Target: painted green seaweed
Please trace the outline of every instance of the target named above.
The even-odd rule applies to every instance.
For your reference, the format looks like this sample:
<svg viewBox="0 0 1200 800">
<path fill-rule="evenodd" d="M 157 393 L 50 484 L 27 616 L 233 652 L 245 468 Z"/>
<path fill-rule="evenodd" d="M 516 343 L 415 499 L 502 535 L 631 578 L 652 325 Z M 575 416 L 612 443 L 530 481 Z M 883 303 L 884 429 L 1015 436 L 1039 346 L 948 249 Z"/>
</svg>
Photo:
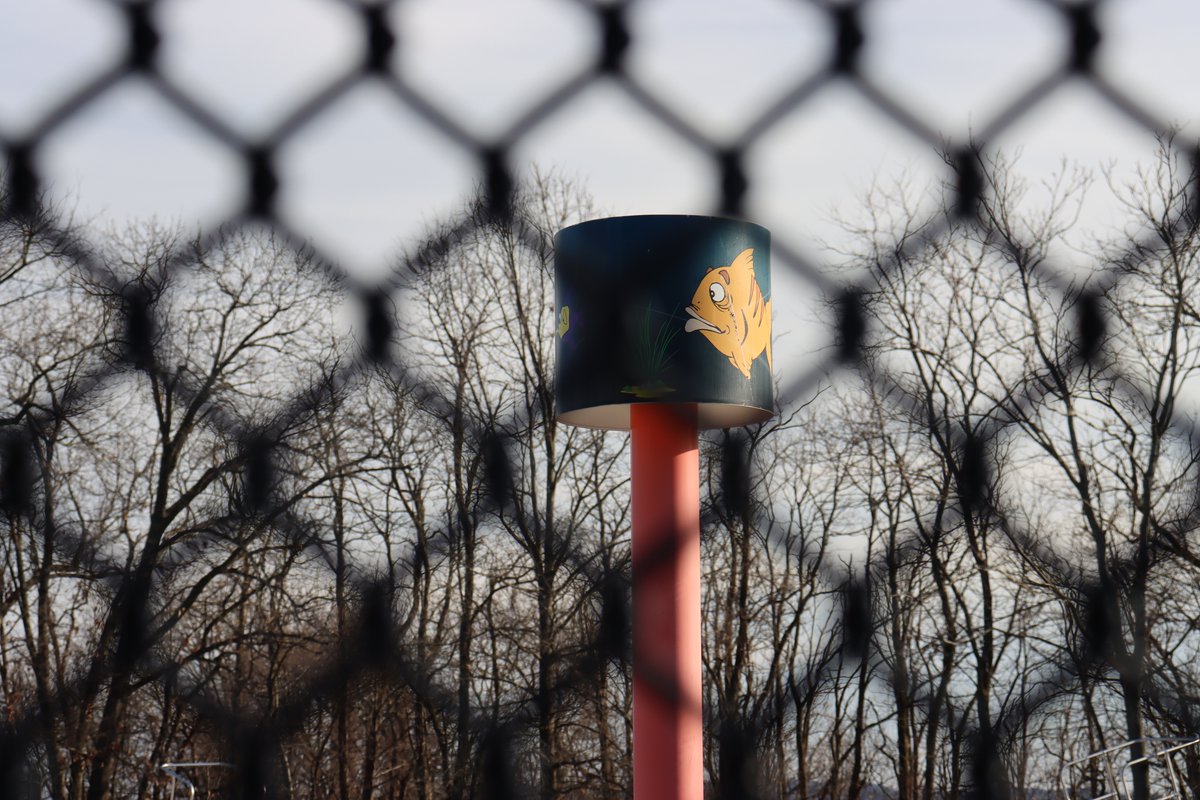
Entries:
<svg viewBox="0 0 1200 800">
<path fill-rule="evenodd" d="M 675 391 L 662 380 L 662 376 L 670 364 L 673 354 L 671 347 L 682 328 L 677 322 L 677 307 L 669 314 L 655 311 L 651 305 L 647 304 L 637 344 L 637 355 L 639 371 L 644 377 L 643 381 L 637 385 L 628 385 L 620 389 L 622 393 L 631 394 L 641 399 L 654 399 Z M 655 321 L 654 314 L 667 317 L 668 321 Z"/>
</svg>

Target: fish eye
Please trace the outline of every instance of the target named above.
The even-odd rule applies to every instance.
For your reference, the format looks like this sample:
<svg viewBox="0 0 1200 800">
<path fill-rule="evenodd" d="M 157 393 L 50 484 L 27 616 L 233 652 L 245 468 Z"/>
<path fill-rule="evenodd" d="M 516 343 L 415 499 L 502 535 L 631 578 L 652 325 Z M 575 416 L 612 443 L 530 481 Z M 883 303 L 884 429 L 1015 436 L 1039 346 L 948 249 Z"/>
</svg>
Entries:
<svg viewBox="0 0 1200 800">
<path fill-rule="evenodd" d="M 726 292 L 724 286 L 719 283 L 712 283 L 709 288 L 710 297 L 712 301 L 718 303 L 724 300 L 726 296 Z"/>
</svg>

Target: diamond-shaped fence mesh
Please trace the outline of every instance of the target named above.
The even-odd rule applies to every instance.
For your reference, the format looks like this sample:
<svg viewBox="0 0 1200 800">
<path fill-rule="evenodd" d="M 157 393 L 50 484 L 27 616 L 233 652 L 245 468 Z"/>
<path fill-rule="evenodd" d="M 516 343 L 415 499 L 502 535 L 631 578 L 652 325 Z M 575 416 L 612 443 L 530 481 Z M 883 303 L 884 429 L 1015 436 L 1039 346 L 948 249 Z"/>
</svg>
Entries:
<svg viewBox="0 0 1200 800">
<path fill-rule="evenodd" d="M 972 131 L 970 142 L 947 145 L 934 125 L 859 68 L 873 41 L 863 19 L 870 2 L 797 3 L 825 17 L 829 59 L 753 113 L 733 138 L 711 138 L 626 68 L 640 34 L 628 3 L 573 3 L 594 21 L 596 49 L 578 73 L 559 76 L 505 130 L 485 138 L 410 80 L 393 56 L 409 37 L 386 3 L 341 2 L 360 22 L 361 58 L 341 75 L 327 76 L 266 133 L 252 137 L 162 71 L 161 1 L 117 3 L 128 39 L 120 63 L 75 79 L 71 93 L 18 132 L 0 127 L 0 231 L 5 397 L 0 419 L 5 562 L 0 591 L 0 792 L 4 797 L 235 796 L 443 797 L 622 796 L 630 793 L 630 585 L 625 441 L 553 422 L 552 233 L 587 210 L 578 194 L 551 176 L 517 181 L 512 155 L 596 85 L 614 90 L 712 164 L 717 215 L 742 216 L 757 189 L 745 165 L 757 146 L 832 85 L 854 93 L 894 124 L 879 136 L 914 135 L 942 156 L 952 176 L 923 216 L 887 199 L 842 274 L 776 241 L 776 264 L 826 302 L 832 346 L 781 386 L 777 421 L 707 438 L 704 474 L 705 777 L 714 797 L 1194 797 L 1200 782 L 1197 653 L 1197 456 L 1193 373 L 1198 362 L 1196 148 L 1111 82 L 1096 61 L 1105 40 L 1096 3 L 1044 1 L 1060 38 L 1058 64 Z M 408 249 L 380 281 L 346 271 L 278 210 L 290 187 L 277 168 L 281 151 L 365 84 L 383 90 L 372 97 L 420 119 L 476 163 L 479 193 L 467 209 Z M 241 208 L 197 233 L 145 225 L 99 240 L 47 195 L 39 159 L 55 133 L 134 81 L 241 164 Z M 1127 197 L 1142 224 L 1089 251 L 1088 277 L 1055 263 L 1053 210 L 1028 210 L 995 142 L 1067 85 L 1083 86 L 1161 143 L 1157 161 Z"/>
</svg>

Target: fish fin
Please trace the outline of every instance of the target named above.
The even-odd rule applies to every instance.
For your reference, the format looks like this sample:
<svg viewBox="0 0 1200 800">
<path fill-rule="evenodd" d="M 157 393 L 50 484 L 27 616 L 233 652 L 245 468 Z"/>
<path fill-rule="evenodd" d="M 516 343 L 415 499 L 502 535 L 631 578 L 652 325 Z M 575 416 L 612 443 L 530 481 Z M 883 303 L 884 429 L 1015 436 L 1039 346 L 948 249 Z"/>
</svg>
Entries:
<svg viewBox="0 0 1200 800">
<path fill-rule="evenodd" d="M 733 366 L 739 370 L 747 379 L 751 379 L 751 365 L 745 361 L 744 353 L 739 350 L 737 353 L 729 355 L 729 359 Z"/>
<path fill-rule="evenodd" d="M 766 334 L 766 345 L 765 349 L 769 370 L 773 371 L 771 336 L 771 301 L 766 299 L 764 315 L 761 324 L 765 326 Z"/>
<path fill-rule="evenodd" d="M 730 266 L 731 269 L 748 269 L 752 274 L 754 269 L 753 248 L 747 248 L 739 253 Z"/>
</svg>

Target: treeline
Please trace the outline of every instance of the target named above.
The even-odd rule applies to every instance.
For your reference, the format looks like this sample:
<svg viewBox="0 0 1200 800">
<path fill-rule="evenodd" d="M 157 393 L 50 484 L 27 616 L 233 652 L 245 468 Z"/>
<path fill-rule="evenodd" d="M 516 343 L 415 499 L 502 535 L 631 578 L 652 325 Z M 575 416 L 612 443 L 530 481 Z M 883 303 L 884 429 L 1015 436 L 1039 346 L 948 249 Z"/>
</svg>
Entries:
<svg viewBox="0 0 1200 800">
<path fill-rule="evenodd" d="M 425 798 L 482 796 L 511 784 L 537 796 L 626 797 L 630 790 L 631 680 L 622 607 L 629 581 L 628 440 L 556 424 L 553 406 L 553 232 L 595 214 L 580 186 L 543 176 L 517 197 L 513 224 L 496 224 L 481 204 L 436 231 L 396 269 L 396 291 L 387 299 L 325 273 L 309 252 L 254 227 L 198 243 L 164 228 L 140 227 L 86 251 L 35 217 L 6 221 L 0 231 L 0 371 L 5 462 L 0 704 L 30 794 L 56 798 L 167 797 L 173 785 L 162 763 L 212 761 L 239 765 L 178 770 L 214 797 L 266 783 L 284 797 Z M 1131 228 L 1094 247 L 1095 273 L 1071 281 L 1053 266 L 1088 176 L 1068 177 L 1034 205 L 1011 163 L 989 162 L 981 226 L 946 208 L 924 218 L 908 212 L 904 187 L 872 194 L 844 265 L 872 278 L 836 313 L 860 313 L 859 337 L 838 344 L 847 366 L 767 425 L 706 437 L 703 465 L 705 772 L 715 794 L 817 798 L 954 798 L 976 791 L 1098 791 L 1103 774 L 1062 764 L 1126 739 L 1197 736 L 1198 552 L 1192 538 L 1197 516 L 1196 371 L 1200 369 L 1197 224 L 1186 171 L 1167 148 L 1136 186 L 1121 188 Z M 1134 769 L 1139 798 L 1163 776 Z M 1200 761 L 1187 762 L 1192 786 L 1200 785 Z"/>
</svg>

